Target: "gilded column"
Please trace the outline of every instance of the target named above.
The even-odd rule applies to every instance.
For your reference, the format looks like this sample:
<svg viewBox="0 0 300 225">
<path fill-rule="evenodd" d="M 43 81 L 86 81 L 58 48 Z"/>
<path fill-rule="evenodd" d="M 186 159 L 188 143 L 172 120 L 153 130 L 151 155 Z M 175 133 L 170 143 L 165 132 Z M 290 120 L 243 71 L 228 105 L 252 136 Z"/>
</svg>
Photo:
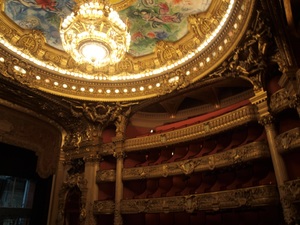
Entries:
<svg viewBox="0 0 300 225">
<path fill-rule="evenodd" d="M 116 137 L 114 140 L 115 145 L 116 143 L 116 148 L 114 154 L 115 159 L 116 157 L 116 168 L 115 187 L 115 204 L 114 221 L 114 225 L 122 225 L 123 223 L 121 212 L 121 201 L 123 198 L 123 183 L 122 179 L 123 163 L 125 155 L 123 151 L 123 144 L 124 140 L 120 137 Z"/>
<path fill-rule="evenodd" d="M 268 112 L 267 94 L 265 91 L 261 90 L 256 92 L 254 97 L 249 100 L 258 107 L 259 119 L 259 123 L 263 125 L 265 129 L 268 143 L 271 157 L 273 165 L 277 183 L 279 192 L 280 200 L 285 220 L 287 224 L 294 224 L 297 220 L 297 210 L 293 204 L 286 196 L 285 186 L 284 183 L 288 180 L 288 176 L 284 160 L 278 151 L 275 140 L 277 133 L 273 121 L 273 116 Z"/>
<path fill-rule="evenodd" d="M 124 142 L 125 138 L 125 133 L 131 112 L 131 105 L 136 104 L 136 103 L 125 104 L 117 103 L 116 106 L 113 118 L 114 118 L 114 122 L 116 129 L 116 135 L 113 141 L 115 144 L 115 149 L 114 156 L 116 159 L 116 166 L 115 189 L 115 204 L 114 221 L 114 225 L 122 225 L 123 223 L 121 212 L 121 201 L 123 198 L 123 183 L 122 178 L 123 164 L 125 155 L 123 147 Z"/>
</svg>

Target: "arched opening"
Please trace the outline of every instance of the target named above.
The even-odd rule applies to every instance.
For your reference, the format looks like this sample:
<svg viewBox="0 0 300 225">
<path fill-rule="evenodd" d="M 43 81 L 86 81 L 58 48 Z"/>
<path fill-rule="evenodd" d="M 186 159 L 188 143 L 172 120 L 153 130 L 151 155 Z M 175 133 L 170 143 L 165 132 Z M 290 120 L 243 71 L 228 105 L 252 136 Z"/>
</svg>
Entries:
<svg viewBox="0 0 300 225">
<path fill-rule="evenodd" d="M 70 189 L 67 194 L 65 204 L 65 208 L 64 213 L 65 211 L 65 216 L 64 225 L 79 225 L 80 223 L 80 218 L 81 202 L 81 198 L 82 194 L 78 186 L 75 186 Z"/>
</svg>

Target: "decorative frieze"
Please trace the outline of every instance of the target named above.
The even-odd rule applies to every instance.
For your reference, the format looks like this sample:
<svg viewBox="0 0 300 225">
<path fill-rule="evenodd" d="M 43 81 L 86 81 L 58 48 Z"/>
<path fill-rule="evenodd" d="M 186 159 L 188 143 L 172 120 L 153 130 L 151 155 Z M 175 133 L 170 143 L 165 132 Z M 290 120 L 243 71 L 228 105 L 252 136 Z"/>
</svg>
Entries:
<svg viewBox="0 0 300 225">
<path fill-rule="evenodd" d="M 284 153 L 294 149 L 298 147 L 300 147 L 300 128 L 298 127 L 293 129 L 292 129 L 277 136 L 276 139 L 277 148 L 280 153 Z"/>
<path fill-rule="evenodd" d="M 226 209 L 244 207 L 254 207 L 278 204 L 279 202 L 278 192 L 276 186 L 272 185 L 260 186 L 251 188 L 239 189 L 229 191 L 225 191 L 191 195 L 150 199 L 138 199 L 122 200 L 121 205 L 121 214 L 142 213 L 157 213 L 180 212 L 186 212 L 191 213 L 197 211 L 216 211 Z M 94 204 L 94 214 L 102 214 L 113 213 L 113 202 L 103 201 L 96 201 Z"/>
<path fill-rule="evenodd" d="M 184 160 L 182 161 L 163 164 L 159 165 L 142 167 L 126 168 L 123 169 L 123 180 L 129 180 L 151 178 L 160 177 L 164 177 L 182 174 L 189 174 L 195 172 L 207 171 L 229 166 L 233 166 L 237 164 L 253 160 L 260 158 L 264 158 L 269 157 L 269 153 L 268 146 L 263 142 L 254 142 L 243 146 L 227 151 L 193 159 Z M 102 170 L 97 172 L 97 182 L 101 182 L 114 181 L 115 177 L 115 170 Z"/>
</svg>

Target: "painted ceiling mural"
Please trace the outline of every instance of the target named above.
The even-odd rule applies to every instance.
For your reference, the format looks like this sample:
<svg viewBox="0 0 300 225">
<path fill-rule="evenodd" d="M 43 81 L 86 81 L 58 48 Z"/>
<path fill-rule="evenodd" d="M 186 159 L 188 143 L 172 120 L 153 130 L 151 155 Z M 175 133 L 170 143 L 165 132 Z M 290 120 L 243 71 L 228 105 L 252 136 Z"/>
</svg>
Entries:
<svg viewBox="0 0 300 225">
<path fill-rule="evenodd" d="M 119 12 L 122 19 L 127 22 L 132 39 L 129 53 L 135 56 L 142 56 L 152 53 L 155 47 L 156 43 L 160 40 L 175 42 L 182 38 L 188 31 L 188 23 L 187 19 L 189 15 L 205 12 L 211 4 L 213 0 L 136 0 L 133 4 Z M 24 29 L 33 29 L 42 31 L 48 44 L 54 47 L 62 50 L 59 31 L 59 26 L 62 18 L 70 14 L 76 3 L 71 0 L 5 0 L 5 6 L 4 10 L 7 16 Z M 127 0 L 111 0 L 110 2 L 112 5 Z"/>
</svg>

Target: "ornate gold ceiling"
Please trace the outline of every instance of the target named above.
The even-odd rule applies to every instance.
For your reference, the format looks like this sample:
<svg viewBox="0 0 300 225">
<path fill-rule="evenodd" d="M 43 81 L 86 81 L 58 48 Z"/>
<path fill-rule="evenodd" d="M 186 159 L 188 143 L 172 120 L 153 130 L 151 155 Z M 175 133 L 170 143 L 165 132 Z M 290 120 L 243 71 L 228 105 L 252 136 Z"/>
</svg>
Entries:
<svg viewBox="0 0 300 225">
<path fill-rule="evenodd" d="M 87 65 L 80 65 L 73 61 L 71 57 L 57 47 L 49 44 L 43 32 L 39 30 L 27 29 L 22 28 L 5 13 L 5 1 L 2 1 L 2 8 L 0 16 L 0 71 L 5 76 L 33 88 L 57 95 L 78 99 L 96 101 L 121 101 L 138 100 L 166 94 L 185 87 L 205 77 L 214 69 L 220 65 L 236 46 L 244 34 L 251 16 L 255 1 L 247 0 L 218 0 L 214 1 L 202 0 L 209 6 L 205 11 L 194 14 L 192 12 L 186 17 L 187 27 L 183 24 L 177 25 L 181 30 L 186 29 L 186 33 L 181 31 L 184 35 L 177 40 L 157 39 L 152 51 L 145 53 L 144 50 L 151 33 L 147 33 L 149 37 L 142 36 L 143 41 L 139 40 L 139 33 L 134 30 L 141 21 L 145 22 L 146 18 L 133 19 L 129 17 L 130 31 L 137 41 L 132 44 L 131 49 L 120 63 L 98 69 L 93 68 Z M 116 0 L 112 2 L 123 18 L 128 10 L 136 9 L 139 13 L 144 12 L 152 12 L 157 3 L 166 3 L 172 0 L 165 1 L 159 0 L 154 1 L 138 0 Z M 160 28 L 154 27 L 153 21 L 158 20 L 160 25 L 165 25 L 157 19 L 154 19 L 152 14 L 151 25 L 153 29 L 153 35 Z M 198 4 L 198 0 L 185 0 L 193 4 Z M 147 4 L 147 11 L 140 8 L 142 4 Z M 140 49 L 142 53 L 136 52 Z"/>
</svg>

